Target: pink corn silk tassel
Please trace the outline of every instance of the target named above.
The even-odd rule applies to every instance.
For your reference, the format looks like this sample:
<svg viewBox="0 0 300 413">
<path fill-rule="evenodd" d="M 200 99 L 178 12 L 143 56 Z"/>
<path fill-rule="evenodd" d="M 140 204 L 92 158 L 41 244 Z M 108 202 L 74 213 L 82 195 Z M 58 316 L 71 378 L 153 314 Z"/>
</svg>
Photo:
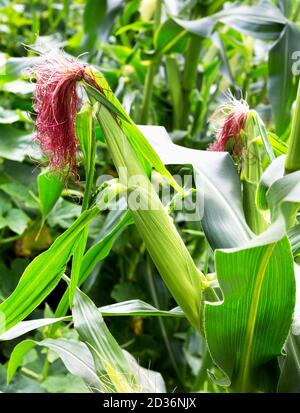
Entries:
<svg viewBox="0 0 300 413">
<path fill-rule="evenodd" d="M 36 78 L 36 85 L 34 95 L 34 108 L 37 114 L 36 123 L 36 133 L 35 138 L 40 142 L 41 148 L 45 154 L 49 159 L 50 166 L 63 172 L 66 168 L 68 173 L 73 172 L 76 168 L 76 152 L 78 144 L 75 131 L 75 122 L 79 104 L 79 98 L 77 92 L 77 82 L 83 79 L 92 86 L 103 92 L 91 75 L 85 71 L 85 67 L 76 59 L 67 55 L 60 51 L 42 56 L 40 63 L 35 66 L 34 71 Z"/>
<path fill-rule="evenodd" d="M 232 110 L 224 116 L 224 110 L 226 110 L 226 105 L 222 106 L 218 112 L 223 111 L 221 126 L 217 129 L 216 140 L 213 144 L 210 145 L 208 149 L 211 151 L 226 151 L 228 142 L 231 139 L 233 139 L 233 154 L 237 156 L 241 156 L 243 149 L 243 144 L 242 139 L 238 138 L 243 129 L 244 131 L 248 110 L 249 110 L 248 106 L 245 101 L 238 101 L 231 97 L 228 106 L 228 108 Z"/>
</svg>

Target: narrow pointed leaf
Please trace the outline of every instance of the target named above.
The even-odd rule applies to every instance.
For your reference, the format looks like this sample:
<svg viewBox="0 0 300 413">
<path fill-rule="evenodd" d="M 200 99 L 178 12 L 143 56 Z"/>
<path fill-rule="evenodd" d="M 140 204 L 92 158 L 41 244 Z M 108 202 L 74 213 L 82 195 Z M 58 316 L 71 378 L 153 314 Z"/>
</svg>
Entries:
<svg viewBox="0 0 300 413">
<path fill-rule="evenodd" d="M 2 313 L 5 323 L 0 334 L 12 327 L 31 313 L 49 294 L 54 289 L 61 277 L 72 252 L 74 242 L 83 229 L 98 212 L 96 208 L 83 213 L 68 230 L 58 237 L 49 249 L 34 259 L 26 268 L 15 290 L 4 302 L 0 304 L 0 313 Z"/>
</svg>

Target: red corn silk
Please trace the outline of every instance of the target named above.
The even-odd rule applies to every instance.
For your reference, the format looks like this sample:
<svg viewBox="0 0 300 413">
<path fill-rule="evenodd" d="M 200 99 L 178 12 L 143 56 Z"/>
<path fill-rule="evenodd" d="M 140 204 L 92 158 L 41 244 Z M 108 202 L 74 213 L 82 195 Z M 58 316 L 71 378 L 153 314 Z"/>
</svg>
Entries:
<svg viewBox="0 0 300 413">
<path fill-rule="evenodd" d="M 223 112 L 221 122 L 221 126 L 217 130 L 216 137 L 216 141 L 207 148 L 211 151 L 227 151 L 227 144 L 230 139 L 233 139 L 233 154 L 237 156 L 241 156 L 243 149 L 243 143 L 239 136 L 243 129 L 244 131 L 247 115 L 249 110 L 248 106 L 245 101 L 238 101 L 233 98 L 231 98 L 227 108 L 224 104 L 218 112 Z M 228 112 L 224 115 L 225 110 Z"/>
<path fill-rule="evenodd" d="M 43 56 L 38 64 L 34 67 L 34 71 L 36 78 L 36 85 L 34 95 L 34 108 L 37 114 L 36 123 L 36 133 L 35 137 L 40 143 L 42 150 L 49 159 L 50 167 L 62 170 L 66 168 L 70 171 L 76 169 L 76 151 L 78 143 L 75 132 L 75 121 L 79 103 L 76 87 L 76 83 L 84 77 L 85 69 L 83 65 L 76 59 L 61 52 L 55 52 Z"/>
</svg>

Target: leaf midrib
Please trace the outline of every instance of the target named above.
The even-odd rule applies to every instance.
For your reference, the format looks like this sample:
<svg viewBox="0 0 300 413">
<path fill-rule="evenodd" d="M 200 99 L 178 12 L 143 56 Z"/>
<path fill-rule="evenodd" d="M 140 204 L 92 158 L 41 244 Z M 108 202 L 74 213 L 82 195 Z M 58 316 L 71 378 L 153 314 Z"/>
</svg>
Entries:
<svg viewBox="0 0 300 413">
<path fill-rule="evenodd" d="M 264 253 L 259 267 L 254 286 L 253 291 L 252 298 L 248 315 L 248 319 L 246 329 L 245 339 L 242 352 L 242 356 L 240 362 L 240 366 L 238 376 L 236 383 L 236 387 L 242 392 L 247 391 L 250 385 L 249 380 L 249 374 L 251 359 L 253 348 L 254 334 L 256 323 L 258 309 L 261 296 L 261 292 L 267 269 L 276 244 L 277 243 L 273 243 L 268 245 Z"/>
</svg>

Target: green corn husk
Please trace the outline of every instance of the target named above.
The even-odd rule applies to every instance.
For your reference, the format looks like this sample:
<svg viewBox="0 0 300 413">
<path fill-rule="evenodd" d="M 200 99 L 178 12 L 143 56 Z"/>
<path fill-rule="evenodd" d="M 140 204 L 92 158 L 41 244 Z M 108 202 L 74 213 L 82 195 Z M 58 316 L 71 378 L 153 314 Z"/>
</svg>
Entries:
<svg viewBox="0 0 300 413">
<path fill-rule="evenodd" d="M 289 145 L 286 159 L 285 164 L 285 170 L 287 174 L 300 170 L 300 83 L 299 81 L 295 108 L 293 112 L 292 123 L 292 127 L 289 139 Z"/>
<path fill-rule="evenodd" d="M 128 186 L 128 182 L 134 177 L 135 187 L 129 189 L 129 209 L 130 207 L 130 193 L 139 198 L 140 209 L 131 209 L 134 221 L 139 232 L 154 263 L 171 293 L 193 326 L 198 329 L 200 328 L 201 299 L 202 283 L 206 279 L 196 267 L 190 255 L 176 229 L 154 189 L 141 165 L 137 159 L 124 133 L 111 114 L 105 107 L 101 106 L 97 116 L 99 122 L 105 135 L 107 144 L 115 165 L 118 170 L 121 184 Z M 151 210 L 142 208 L 151 202 Z"/>
<path fill-rule="evenodd" d="M 256 196 L 258 185 L 260 181 L 263 170 L 259 145 L 257 139 L 256 127 L 258 122 L 257 115 L 255 111 L 250 110 L 247 115 L 247 118 L 245 128 L 246 151 L 243 160 L 242 174 L 243 190 L 243 202 L 246 220 L 249 226 L 255 234 L 259 234 L 267 229 L 267 224 L 261 212 L 256 206 Z"/>
<path fill-rule="evenodd" d="M 97 118 L 105 136 L 108 148 L 119 174 L 120 183 L 128 187 L 128 204 L 137 228 L 155 265 L 169 290 L 181 308 L 192 325 L 202 332 L 202 290 L 208 286 L 205 276 L 196 267 L 171 218 L 166 211 L 154 189 L 147 175 L 141 158 L 134 149 L 123 129 L 127 127 L 104 105 L 101 105 L 97 113 Z M 134 208 L 130 200 L 131 195 L 139 199 L 140 209 Z M 151 202 L 151 208 L 147 209 L 142 207 Z M 209 287 L 210 295 L 215 298 Z M 115 97 L 113 103 L 118 104 Z M 101 77 L 101 87 L 104 88 Z M 109 89 L 106 83 L 105 90 Z M 96 96 L 91 96 L 92 101 Z M 131 182 L 134 177 L 134 183 Z"/>
</svg>

